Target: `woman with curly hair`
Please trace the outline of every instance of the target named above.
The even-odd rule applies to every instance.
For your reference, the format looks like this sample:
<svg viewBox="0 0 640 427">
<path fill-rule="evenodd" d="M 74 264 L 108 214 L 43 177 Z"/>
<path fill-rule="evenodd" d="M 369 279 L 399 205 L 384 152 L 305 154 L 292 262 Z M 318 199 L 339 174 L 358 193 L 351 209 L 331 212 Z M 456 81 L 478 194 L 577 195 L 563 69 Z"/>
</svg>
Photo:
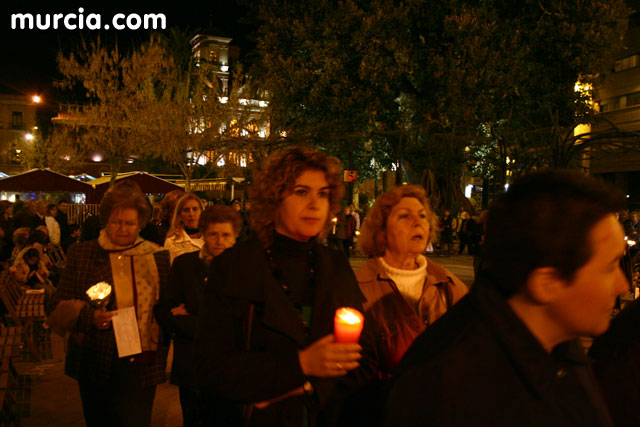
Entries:
<svg viewBox="0 0 640 427">
<path fill-rule="evenodd" d="M 203 210 L 203 204 L 200 198 L 196 195 L 192 193 L 187 193 L 180 198 L 176 204 L 171 222 L 171 227 L 167 233 L 164 248 L 170 252 L 171 262 L 177 257 L 186 253 L 200 251 L 204 245 L 202 234 L 198 226 L 200 216 Z"/>
<path fill-rule="evenodd" d="M 334 313 L 338 307 L 347 306 L 362 309 L 363 298 L 347 259 L 319 243 L 326 233 L 330 220 L 339 210 L 344 191 L 339 161 L 318 151 L 294 147 L 273 155 L 255 179 L 252 191 L 252 223 L 255 235 L 214 259 L 200 312 L 199 334 L 196 340 L 201 388 L 209 413 L 210 423 L 218 425 L 301 426 L 305 417 L 313 426 L 339 378 L 358 367 L 361 348 L 358 344 L 336 343 L 332 334 Z"/>
</svg>

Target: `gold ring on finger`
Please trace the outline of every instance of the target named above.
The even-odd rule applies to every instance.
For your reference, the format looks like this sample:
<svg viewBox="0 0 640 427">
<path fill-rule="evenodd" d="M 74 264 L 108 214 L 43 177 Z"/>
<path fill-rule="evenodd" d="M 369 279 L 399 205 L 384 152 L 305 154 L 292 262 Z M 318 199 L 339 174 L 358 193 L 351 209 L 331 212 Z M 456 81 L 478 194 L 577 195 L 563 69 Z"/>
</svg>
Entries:
<svg viewBox="0 0 640 427">
<path fill-rule="evenodd" d="M 341 370 L 343 369 L 343 367 L 341 363 L 336 363 L 336 367 Z"/>
</svg>

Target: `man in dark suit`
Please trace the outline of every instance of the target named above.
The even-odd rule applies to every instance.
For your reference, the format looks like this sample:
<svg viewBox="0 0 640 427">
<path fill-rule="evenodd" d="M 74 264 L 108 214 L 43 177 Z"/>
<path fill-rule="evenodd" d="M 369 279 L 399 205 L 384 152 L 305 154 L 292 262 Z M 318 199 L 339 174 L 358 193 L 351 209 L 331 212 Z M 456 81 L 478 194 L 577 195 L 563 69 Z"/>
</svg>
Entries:
<svg viewBox="0 0 640 427">
<path fill-rule="evenodd" d="M 61 242 L 65 242 L 69 240 L 70 234 L 67 211 L 68 210 L 69 202 L 65 199 L 61 199 L 58 203 L 58 207 L 55 219 L 58 223 L 60 227 Z"/>
<path fill-rule="evenodd" d="M 15 212 L 13 219 L 15 227 L 15 229 L 22 228 L 28 228 L 33 229 L 37 227 L 35 216 L 36 216 L 36 206 L 34 201 L 30 200 L 25 200 L 22 207 L 19 211 Z"/>
<path fill-rule="evenodd" d="M 485 243 L 486 267 L 470 293 L 416 340 L 401 362 L 388 401 L 386 425 L 418 425 L 441 426 L 474 424 L 499 426 L 586 425 L 612 426 L 612 420 L 593 378 L 592 372 L 577 337 L 603 334 L 608 327 L 616 298 L 628 289 L 628 283 L 618 264 L 625 250 L 623 230 L 613 214 L 624 206 L 624 197 L 619 191 L 578 172 L 548 170 L 528 175 L 515 182 L 503 196 L 493 204 L 489 212 Z"/>
</svg>

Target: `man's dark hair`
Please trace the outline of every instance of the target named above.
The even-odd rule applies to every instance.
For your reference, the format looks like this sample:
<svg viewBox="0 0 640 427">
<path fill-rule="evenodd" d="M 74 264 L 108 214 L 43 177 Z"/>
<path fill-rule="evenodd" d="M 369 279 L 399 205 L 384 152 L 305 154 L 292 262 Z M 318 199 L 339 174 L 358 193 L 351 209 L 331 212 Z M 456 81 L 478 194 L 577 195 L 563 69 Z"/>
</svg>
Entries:
<svg viewBox="0 0 640 427">
<path fill-rule="evenodd" d="M 33 248 L 30 248 L 25 252 L 22 259 L 26 261 L 32 258 L 40 258 L 40 253 L 37 249 Z"/>
<path fill-rule="evenodd" d="M 519 292 L 524 286 L 530 273 L 538 267 L 554 267 L 562 279 L 570 281 L 578 269 L 588 262 L 592 253 L 590 231 L 595 224 L 608 215 L 620 211 L 624 207 L 625 199 L 621 191 L 595 178 L 576 171 L 547 169 L 525 175 L 512 184 L 506 193 L 493 203 L 489 211 L 485 241 L 486 257 L 486 270 L 494 284 L 506 298 Z"/>
<path fill-rule="evenodd" d="M 37 229 L 30 231 L 28 242 L 27 244 L 31 244 L 35 243 L 46 244 L 48 243 L 48 237 L 47 235 L 44 231 Z"/>
</svg>

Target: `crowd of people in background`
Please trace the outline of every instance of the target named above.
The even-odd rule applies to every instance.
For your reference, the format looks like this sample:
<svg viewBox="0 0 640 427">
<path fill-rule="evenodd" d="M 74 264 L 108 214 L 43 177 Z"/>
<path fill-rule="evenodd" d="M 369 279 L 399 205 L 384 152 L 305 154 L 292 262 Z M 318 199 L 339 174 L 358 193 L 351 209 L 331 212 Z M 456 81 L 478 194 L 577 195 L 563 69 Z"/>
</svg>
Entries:
<svg viewBox="0 0 640 427">
<path fill-rule="evenodd" d="M 69 199 L 63 198 L 54 203 L 38 200 L 22 200 L 18 194 L 15 202 L 4 200 L 0 201 L 0 269 L 9 269 L 20 283 L 29 287 L 54 289 L 61 274 L 56 261 L 67 253 L 71 245 L 78 242 L 98 239 L 102 226 L 99 215 L 89 215 L 80 223 L 70 223 L 66 212 L 71 204 Z M 164 196 L 161 201 L 154 206 L 144 197 L 153 215 L 140 232 L 140 236 L 169 250 L 172 260 L 180 254 L 201 249 L 204 243 L 198 228 L 198 218 L 206 203 L 194 194 L 187 194 L 182 190 L 175 190 Z M 244 208 L 240 205 L 240 199 L 235 199 L 233 205 L 234 209 L 238 209 L 242 222 L 240 240 L 248 238 L 250 223 L 250 201 L 245 199 Z M 175 205 L 179 205 L 177 215 Z"/>
<path fill-rule="evenodd" d="M 466 249 L 468 255 L 476 256 L 480 255 L 482 249 L 484 230 L 486 218 L 482 213 L 487 211 L 481 211 L 476 215 L 472 215 L 466 209 L 461 209 L 458 216 L 453 216 L 449 210 L 445 210 L 439 220 L 439 224 L 440 232 L 439 239 L 435 240 L 435 244 L 438 250 L 433 251 L 442 256 L 463 255 Z"/>
<path fill-rule="evenodd" d="M 639 240 L 640 213 L 622 211 L 614 224 L 612 213 L 619 213 L 620 196 L 604 185 L 569 172 L 535 173 L 516 184 L 488 211 L 437 214 L 421 186 L 400 186 L 385 192 L 363 211 L 345 202 L 340 161 L 317 151 L 300 147 L 273 154 L 260 172 L 248 198 L 213 205 L 193 193 L 173 191 L 153 205 L 132 181 L 119 182 L 106 193 L 95 216 L 88 216 L 82 225 L 68 223 L 68 201 L 0 201 L 0 261 L 24 287 L 43 289 L 47 296 L 50 327 L 68 338 L 65 373 L 77 380 L 87 425 L 149 425 L 156 386 L 164 381 L 168 347 L 175 345 L 170 381 L 178 387 L 185 426 L 216 425 L 398 425 L 456 425 L 475 418 L 497 425 L 587 424 L 606 425 L 619 417 L 614 390 L 608 395 L 610 415 L 584 359 L 571 341 L 581 335 L 605 332 L 612 302 L 629 287 L 621 272 L 622 238 Z M 113 330 L 114 311 L 133 307 L 141 343 L 141 353 L 120 357 Z M 364 312 L 364 328 L 358 343 L 336 343 L 333 333 L 335 309 L 346 306 Z M 465 255 L 473 256 L 476 284 L 463 282 L 427 255 Z M 599 340 L 592 355 L 600 359 L 599 378 L 606 390 L 616 372 L 611 372 L 611 354 Z M 114 295 L 102 309 L 87 300 L 86 290 L 102 280 L 112 286 Z M 511 391 L 498 399 L 481 393 L 498 371 Z M 537 193 L 550 215 L 524 214 L 533 209 L 528 194 Z M 354 273 L 347 259 L 356 252 L 368 260 Z M 590 288 L 595 276 L 607 286 L 601 293 Z M 567 222 L 562 209 L 580 216 L 581 221 Z M 545 375 L 548 395 L 537 389 L 537 381 Z M 567 253 L 577 235 L 583 248 Z M 556 410 L 558 401 L 581 410 Z M 507 398 L 515 409 L 499 412 Z M 499 383 L 491 388 L 493 396 L 502 393 Z M 625 345 L 625 355 L 640 355 Z M 56 262 L 66 253 L 65 265 Z"/>
<path fill-rule="evenodd" d="M 18 198 L 17 202 L 0 201 L 0 266 L 4 269 L 9 269 L 21 284 L 33 288 L 45 288 L 50 295 L 61 274 L 60 266 L 55 262 L 79 237 L 78 226 L 69 226 L 66 211 L 69 204 L 67 200 L 62 200 L 56 204 L 48 204 L 41 200 L 36 201 L 28 200 L 22 201 Z"/>
</svg>

